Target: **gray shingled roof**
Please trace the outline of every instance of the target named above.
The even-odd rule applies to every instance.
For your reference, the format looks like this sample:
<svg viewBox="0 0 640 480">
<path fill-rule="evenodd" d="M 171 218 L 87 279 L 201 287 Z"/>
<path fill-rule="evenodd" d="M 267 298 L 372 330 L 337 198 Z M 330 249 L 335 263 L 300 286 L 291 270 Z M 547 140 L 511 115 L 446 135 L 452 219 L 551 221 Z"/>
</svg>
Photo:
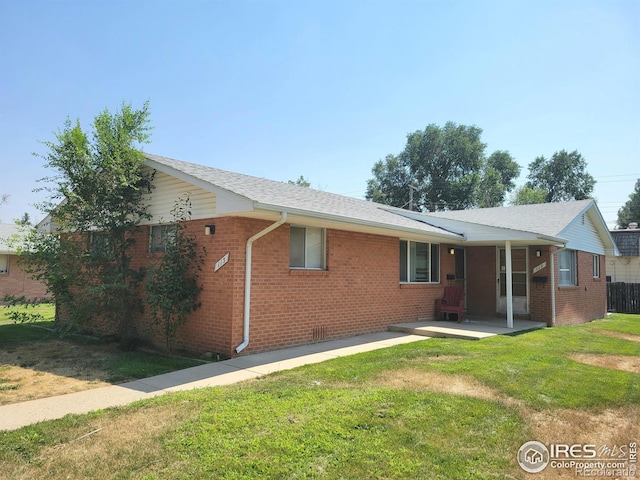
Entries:
<svg viewBox="0 0 640 480">
<path fill-rule="evenodd" d="M 640 229 L 626 229 L 624 230 L 614 230 L 610 232 L 619 250 L 621 256 L 640 256 Z"/>
<path fill-rule="evenodd" d="M 437 212 L 424 214 L 428 217 L 443 218 L 494 227 L 528 232 L 553 237 L 560 237 L 563 230 L 579 215 L 588 209 L 593 200 L 582 200 L 569 202 L 488 208 L 453 211 Z"/>
<path fill-rule="evenodd" d="M 461 237 L 434 226 L 428 225 L 387 211 L 386 206 L 364 200 L 285 183 L 242 174 L 145 153 L 147 159 L 185 174 L 189 177 L 205 182 L 215 187 L 234 193 L 255 202 L 255 208 L 274 211 L 278 210 L 303 212 L 311 216 L 324 216 L 347 222 L 364 224 L 393 229 L 410 230 L 421 233 L 460 239 Z"/>
<path fill-rule="evenodd" d="M 457 221 L 484 227 L 490 227 L 547 237 L 551 240 L 563 238 L 563 233 L 577 217 L 595 207 L 593 200 L 453 211 L 420 214 L 359 199 L 242 174 L 145 153 L 150 166 L 212 191 L 223 191 L 232 193 L 253 202 L 253 211 L 287 212 L 293 214 L 400 232 L 409 232 L 460 240 L 464 238 L 463 233 L 444 221 L 439 225 L 438 219 Z"/>
</svg>

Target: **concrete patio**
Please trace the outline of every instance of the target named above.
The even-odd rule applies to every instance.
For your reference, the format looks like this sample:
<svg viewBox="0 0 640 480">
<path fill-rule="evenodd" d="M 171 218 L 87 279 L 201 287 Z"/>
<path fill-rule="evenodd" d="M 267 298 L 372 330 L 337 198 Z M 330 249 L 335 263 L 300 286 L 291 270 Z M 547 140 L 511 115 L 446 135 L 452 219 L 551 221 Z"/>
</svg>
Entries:
<svg viewBox="0 0 640 480">
<path fill-rule="evenodd" d="M 546 322 L 540 322 L 525 320 L 514 319 L 514 323 L 513 328 L 508 328 L 506 319 L 502 318 L 472 317 L 467 317 L 460 323 L 453 321 L 425 321 L 396 324 L 389 327 L 389 331 L 408 333 L 414 335 L 420 335 L 430 337 L 441 337 L 477 340 L 497 335 L 515 335 L 526 332 L 547 327 Z"/>
</svg>

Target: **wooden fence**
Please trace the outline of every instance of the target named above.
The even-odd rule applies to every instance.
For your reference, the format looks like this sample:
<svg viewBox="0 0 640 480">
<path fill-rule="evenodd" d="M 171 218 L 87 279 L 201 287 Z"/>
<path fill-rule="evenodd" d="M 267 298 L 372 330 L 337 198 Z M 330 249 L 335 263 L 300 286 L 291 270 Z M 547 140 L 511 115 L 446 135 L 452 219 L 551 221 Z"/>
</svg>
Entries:
<svg viewBox="0 0 640 480">
<path fill-rule="evenodd" d="M 607 283 L 607 303 L 608 311 L 627 313 L 640 313 L 640 283 L 621 283 Z"/>
</svg>

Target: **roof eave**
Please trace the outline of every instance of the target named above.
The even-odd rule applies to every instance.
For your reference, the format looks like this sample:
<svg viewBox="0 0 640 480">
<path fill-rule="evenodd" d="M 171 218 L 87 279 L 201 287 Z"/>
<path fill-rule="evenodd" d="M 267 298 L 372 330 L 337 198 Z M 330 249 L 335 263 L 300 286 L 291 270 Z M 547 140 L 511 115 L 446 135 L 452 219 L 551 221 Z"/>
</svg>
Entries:
<svg viewBox="0 0 640 480">
<path fill-rule="evenodd" d="M 255 209 L 274 213 L 278 213 L 285 211 L 291 215 L 297 215 L 327 221 L 341 223 L 347 225 L 349 224 L 381 230 L 396 232 L 400 234 L 407 234 L 434 237 L 453 242 L 460 242 L 464 241 L 464 237 L 457 234 L 446 232 L 427 232 L 423 230 L 406 227 L 391 225 L 387 223 L 377 222 L 330 214 L 276 205 L 260 203 L 255 203 Z"/>
</svg>

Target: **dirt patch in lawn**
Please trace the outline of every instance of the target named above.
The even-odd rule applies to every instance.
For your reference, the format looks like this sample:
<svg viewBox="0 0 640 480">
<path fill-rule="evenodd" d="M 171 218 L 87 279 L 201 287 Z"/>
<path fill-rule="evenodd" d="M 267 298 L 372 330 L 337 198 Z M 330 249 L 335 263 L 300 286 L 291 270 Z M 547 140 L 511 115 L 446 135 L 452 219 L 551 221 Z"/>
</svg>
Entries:
<svg viewBox="0 0 640 480">
<path fill-rule="evenodd" d="M 633 373 L 640 373 L 640 357 L 619 355 L 597 355 L 575 354 L 570 356 L 571 359 L 578 362 L 594 366 L 625 371 Z"/>
<path fill-rule="evenodd" d="M 596 333 L 615 338 L 636 342 L 640 342 L 640 335 L 626 334 L 626 333 L 610 331 L 606 330 L 595 330 Z"/>
<path fill-rule="evenodd" d="M 176 426 L 194 413 L 189 404 L 181 405 L 172 404 L 157 406 L 147 406 L 125 413 L 114 421 L 110 415 L 105 415 L 70 432 L 69 438 L 39 452 L 34 462 L 27 464 L 8 464 L 0 475 L 3 478 L 21 479 L 46 478 L 51 477 L 51 472 L 66 471 L 70 465 L 75 465 L 74 478 L 90 478 L 96 480 L 113 478 L 113 472 L 129 471 L 131 477 L 137 478 L 136 468 L 143 470 L 146 476 L 153 477 L 155 473 L 161 479 L 166 459 L 163 453 L 163 435 L 174 430 Z"/>
<path fill-rule="evenodd" d="M 0 405 L 8 404 L 80 391 L 110 385 L 107 372 L 104 367 L 109 358 L 117 353 L 117 345 L 79 345 L 59 340 L 50 340 L 45 342 L 35 342 L 7 349 L 0 350 Z"/>
<path fill-rule="evenodd" d="M 395 388 L 407 388 L 472 397 L 502 403 L 515 410 L 527 421 L 531 434 L 531 440 L 537 440 L 546 444 L 553 443 L 573 443 L 595 444 L 599 447 L 604 446 L 625 445 L 640 438 L 640 423 L 636 421 L 640 416 L 640 406 L 636 405 L 597 412 L 591 412 L 587 410 L 553 409 L 538 411 L 530 408 L 522 401 L 505 395 L 469 377 L 431 372 L 409 367 L 404 369 L 388 371 L 374 380 L 374 385 Z M 548 479 L 575 478 L 574 473 L 561 469 L 546 469 L 543 477 L 532 475 L 526 478 L 543 478 Z"/>
</svg>

